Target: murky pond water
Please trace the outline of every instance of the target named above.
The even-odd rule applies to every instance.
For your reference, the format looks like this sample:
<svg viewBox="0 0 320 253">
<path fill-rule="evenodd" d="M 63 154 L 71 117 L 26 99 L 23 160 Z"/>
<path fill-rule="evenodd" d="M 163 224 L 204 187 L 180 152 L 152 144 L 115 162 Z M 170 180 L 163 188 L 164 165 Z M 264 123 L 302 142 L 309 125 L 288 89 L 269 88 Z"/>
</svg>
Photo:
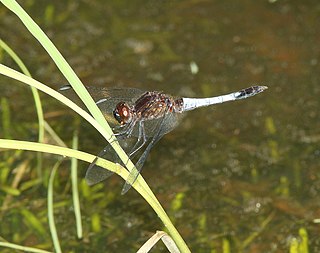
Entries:
<svg viewBox="0 0 320 253">
<path fill-rule="evenodd" d="M 320 162 L 320 115 L 319 111 L 320 79 L 320 3 L 316 1 L 218 1 L 200 0 L 178 1 L 71 1 L 63 2 L 43 1 L 40 4 L 32 0 L 21 3 L 50 37 L 86 85 L 135 87 L 147 90 L 162 90 L 169 94 L 196 97 L 216 96 L 257 84 L 269 86 L 269 90 L 258 96 L 245 100 L 196 110 L 187 114 L 178 128 L 164 137 L 153 149 L 143 170 L 144 177 L 163 205 L 193 252 L 227 252 L 229 246 L 232 252 L 287 252 L 294 247 L 294 242 L 305 241 L 304 232 L 308 235 L 309 252 L 320 252 L 320 225 L 316 222 L 320 217 Z M 161 222 L 138 194 L 131 190 L 125 196 L 120 196 L 122 181 L 116 176 L 90 190 L 91 198 L 81 191 L 81 200 L 85 239 L 76 241 L 71 207 L 70 186 L 66 181 L 69 174 L 67 167 L 60 171 L 56 193 L 58 231 L 64 251 L 85 252 L 134 252 L 157 230 L 163 229 Z M 46 184 L 25 190 L 6 204 L 9 208 L 2 208 L 0 234 L 4 239 L 24 245 L 40 245 L 51 250 L 50 236 L 30 228 L 30 221 L 25 219 L 22 210 L 34 211 L 46 229 Z M 66 82 L 44 51 L 12 13 L 0 6 L 1 38 L 12 47 L 23 60 L 35 78 L 57 89 Z M 1 97 L 8 98 L 12 123 L 9 135 L 0 130 L 0 135 L 16 139 L 37 141 L 37 121 L 31 94 L 25 86 L 0 76 Z M 46 119 L 63 139 L 70 145 L 73 130 L 78 124 L 64 106 L 42 95 Z M 80 124 L 80 149 L 96 154 L 102 149 L 105 143 L 88 124 Z M 21 184 L 35 179 L 35 153 L 23 152 L 15 155 L 11 169 L 26 160 L 29 165 Z M 0 190 L 0 203 L 8 202 L 5 187 L 12 184 L 13 174 Z M 44 171 L 50 172 L 56 157 L 44 156 Z M 94 230 L 90 224 L 94 217 L 100 217 L 102 228 Z M 1 63 L 17 68 L 3 52 Z M 83 178 L 87 164 L 79 163 L 79 178 Z M 0 156 L 8 159 L 15 153 L 1 152 Z M 199 68 L 197 73 L 190 71 L 194 63 Z M 0 113 L 4 114 L 4 105 L 1 104 Z M 157 251 L 166 252 L 161 245 Z"/>
</svg>

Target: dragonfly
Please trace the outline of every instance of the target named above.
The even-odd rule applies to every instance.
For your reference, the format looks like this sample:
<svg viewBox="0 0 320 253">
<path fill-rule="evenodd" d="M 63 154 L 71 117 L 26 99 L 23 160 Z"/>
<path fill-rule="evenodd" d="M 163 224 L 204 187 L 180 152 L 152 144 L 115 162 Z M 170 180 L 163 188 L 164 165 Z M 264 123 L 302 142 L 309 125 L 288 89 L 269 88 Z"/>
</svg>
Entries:
<svg viewBox="0 0 320 253">
<path fill-rule="evenodd" d="M 256 95 L 266 90 L 268 86 L 252 86 L 229 94 L 205 98 L 193 98 L 177 97 L 166 94 L 160 91 L 146 91 L 134 88 L 117 88 L 95 87 L 86 87 L 100 109 L 106 118 L 114 127 L 115 135 L 119 143 L 126 152 L 130 159 L 135 159 L 135 169 L 130 171 L 129 175 L 122 189 L 122 194 L 125 194 L 132 186 L 136 180 L 153 146 L 166 134 L 170 132 L 178 126 L 184 113 L 197 108 L 248 98 Z M 94 185 L 108 178 L 113 173 L 96 165 L 98 157 L 109 159 L 111 154 L 112 159 L 116 162 L 122 163 L 115 153 L 112 149 L 109 143 L 97 156 L 95 160 L 91 163 L 87 170 L 85 178 L 89 185 Z M 60 92 L 67 92 L 73 89 L 68 85 L 60 88 Z"/>
</svg>

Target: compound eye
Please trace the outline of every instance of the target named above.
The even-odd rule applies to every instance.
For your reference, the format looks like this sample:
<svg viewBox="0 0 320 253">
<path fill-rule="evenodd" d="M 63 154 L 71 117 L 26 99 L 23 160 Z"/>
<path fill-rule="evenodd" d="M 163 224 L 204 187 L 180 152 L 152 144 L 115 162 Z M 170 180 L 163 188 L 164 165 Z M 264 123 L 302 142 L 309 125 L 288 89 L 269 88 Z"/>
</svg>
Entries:
<svg viewBox="0 0 320 253">
<path fill-rule="evenodd" d="M 131 119 L 131 113 L 130 109 L 126 103 L 125 102 L 122 102 L 118 103 L 114 111 L 113 112 L 114 118 L 122 125 L 127 124 Z"/>
<path fill-rule="evenodd" d="M 119 113 L 116 109 L 113 111 L 113 115 L 116 120 L 117 120 L 120 124 L 122 120 L 120 114 Z"/>
</svg>

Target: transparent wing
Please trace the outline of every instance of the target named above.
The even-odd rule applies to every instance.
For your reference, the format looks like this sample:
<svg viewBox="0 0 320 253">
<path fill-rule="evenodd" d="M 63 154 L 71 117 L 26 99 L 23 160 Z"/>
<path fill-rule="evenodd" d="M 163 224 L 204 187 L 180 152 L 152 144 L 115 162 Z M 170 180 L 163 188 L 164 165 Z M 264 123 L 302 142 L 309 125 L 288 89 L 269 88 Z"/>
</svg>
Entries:
<svg viewBox="0 0 320 253">
<path fill-rule="evenodd" d="M 172 122 L 178 123 L 177 114 L 178 113 L 168 113 L 163 117 L 157 120 L 157 125 L 154 129 L 153 136 L 148 144 L 146 148 L 135 165 L 136 169 L 133 169 L 130 173 L 122 189 L 122 190 L 121 194 L 125 194 L 132 186 L 136 180 L 139 175 L 146 160 L 146 159 L 150 152 L 152 147 L 168 132 L 172 130 L 176 125 L 173 125 L 167 126 L 167 123 Z"/>
<path fill-rule="evenodd" d="M 108 154 L 110 155 L 114 153 L 111 149 L 112 149 L 111 145 L 109 143 L 98 155 L 89 166 L 86 172 L 85 179 L 88 185 L 91 186 L 105 180 L 113 174 L 113 172 L 109 171 L 108 170 L 98 166 L 96 164 L 98 158 L 104 156 L 102 155 Z M 114 157 L 113 156 L 110 160 L 106 156 L 105 158 L 107 159 L 111 161 L 114 161 Z"/>
<path fill-rule="evenodd" d="M 161 130 L 160 135 L 164 135 L 170 132 L 178 126 L 181 121 L 182 117 L 183 119 L 184 114 L 180 113 L 169 113 L 162 117 L 157 119 L 145 121 L 144 124 L 145 124 L 146 134 L 147 137 L 151 137 L 158 133 L 159 127 L 159 125 L 161 125 L 160 132 Z"/>
<path fill-rule="evenodd" d="M 88 185 L 91 186 L 101 182 L 105 180 L 112 175 L 113 175 L 113 172 L 107 170 L 97 165 L 96 166 L 96 162 L 99 157 L 111 161 L 115 163 L 123 164 L 121 160 L 110 144 L 108 144 L 97 156 L 94 160 L 89 166 L 86 172 L 85 179 Z M 119 143 L 126 153 L 128 153 L 128 151 L 133 144 L 132 143 L 134 142 L 133 138 L 119 138 L 118 136 L 118 139 Z"/>
<path fill-rule="evenodd" d="M 86 88 L 95 101 L 107 120 L 114 125 L 118 124 L 113 117 L 112 113 L 116 106 L 120 102 L 126 102 L 130 105 L 132 105 L 145 91 L 139 89 L 133 88 L 128 88 L 116 87 L 112 88 L 98 87 L 86 87 Z M 64 95 L 73 101 L 77 104 L 83 109 L 87 110 L 85 106 L 70 85 L 65 85 L 58 90 Z"/>
<path fill-rule="evenodd" d="M 86 87 L 88 91 L 103 113 L 107 113 L 108 114 L 112 113 L 116 106 L 119 102 L 125 102 L 131 105 L 143 94 L 146 92 L 144 91 L 139 89 L 133 88 L 123 88 L 121 87 L 117 88 L 117 87 L 113 88 L 95 87 Z"/>
<path fill-rule="evenodd" d="M 91 163 L 86 172 L 85 179 L 88 185 L 91 186 L 101 182 L 105 180 L 111 176 L 112 174 L 113 176 L 113 172 L 98 166 L 95 164 L 97 159 L 98 159 L 98 155 L 95 160 Z"/>
</svg>

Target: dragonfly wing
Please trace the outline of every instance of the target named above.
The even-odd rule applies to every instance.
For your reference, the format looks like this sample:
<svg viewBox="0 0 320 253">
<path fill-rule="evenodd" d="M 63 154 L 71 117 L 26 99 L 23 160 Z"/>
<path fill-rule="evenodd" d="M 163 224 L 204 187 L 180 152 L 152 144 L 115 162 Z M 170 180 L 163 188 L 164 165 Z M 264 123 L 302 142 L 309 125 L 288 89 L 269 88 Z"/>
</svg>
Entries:
<svg viewBox="0 0 320 253">
<path fill-rule="evenodd" d="M 148 155 L 149 154 L 151 149 L 154 145 L 153 141 L 151 140 L 148 145 L 147 147 L 141 156 L 138 161 L 135 165 L 135 167 L 131 170 L 129 175 L 122 189 L 121 194 L 124 195 L 132 186 L 136 180 L 140 173 Z"/>
<path fill-rule="evenodd" d="M 134 103 L 145 91 L 139 89 L 133 88 L 108 88 L 90 87 L 86 87 L 88 91 L 103 113 L 112 113 L 116 106 L 119 102 L 125 102 L 129 104 L 130 105 Z"/>
<path fill-rule="evenodd" d="M 106 179 L 111 176 L 114 173 L 97 165 L 96 164 L 97 161 L 99 157 L 108 159 L 109 160 L 113 161 L 113 157 L 105 157 L 107 156 L 111 156 L 113 150 L 110 144 L 108 144 L 98 155 L 89 166 L 86 172 L 85 179 L 88 185 L 90 186 L 98 183 Z"/>
<path fill-rule="evenodd" d="M 112 175 L 113 175 L 113 172 L 109 171 L 108 170 L 98 166 L 94 163 L 97 161 L 93 161 L 90 165 L 86 172 L 85 179 L 88 185 L 91 186 L 103 181 Z"/>
<path fill-rule="evenodd" d="M 169 113 L 162 117 L 157 119 L 149 120 L 145 121 L 144 126 L 145 124 L 145 128 L 146 136 L 148 137 L 152 137 L 159 133 L 158 132 L 159 124 L 161 124 L 161 135 L 164 135 L 170 132 L 178 126 L 182 119 L 184 115 L 183 113 Z"/>
<path fill-rule="evenodd" d="M 133 169 L 130 173 L 122 189 L 121 194 L 122 195 L 124 195 L 132 186 L 136 180 L 139 175 L 142 167 L 141 165 L 141 168 L 133 168 Z"/>
<path fill-rule="evenodd" d="M 133 88 L 126 88 L 116 87 L 112 88 L 100 87 L 90 87 L 86 87 L 86 88 L 108 121 L 112 123 L 117 124 L 112 114 L 116 106 L 120 102 L 126 102 L 130 105 L 134 103 L 145 91 L 139 89 Z M 85 106 L 70 85 L 65 85 L 58 90 L 64 95 L 70 99 L 84 109 L 87 110 Z"/>
<path fill-rule="evenodd" d="M 161 139 L 163 135 L 170 131 L 174 128 L 174 124 L 170 127 L 165 125 L 165 124 L 174 121 L 175 123 L 177 119 L 175 113 L 169 113 L 162 117 L 156 121 L 156 125 L 151 133 L 153 137 L 152 136 L 151 140 L 139 159 L 135 165 L 135 168 L 132 169 L 122 189 L 121 195 L 122 193 L 122 195 L 126 193 L 132 186 L 136 180 L 139 175 L 146 160 L 146 159 L 150 152 L 152 147 Z M 147 123 L 147 121 L 144 122 Z"/>
<path fill-rule="evenodd" d="M 85 179 L 88 185 L 93 185 L 103 181 L 109 177 L 114 173 L 110 171 L 97 165 L 96 164 L 97 160 L 99 157 L 113 162 L 116 163 L 123 164 L 121 160 L 116 153 L 110 144 L 108 144 L 97 156 L 89 166 L 86 172 Z M 128 153 L 135 141 L 131 139 L 118 137 L 118 139 L 119 143 L 126 153 Z"/>
</svg>

